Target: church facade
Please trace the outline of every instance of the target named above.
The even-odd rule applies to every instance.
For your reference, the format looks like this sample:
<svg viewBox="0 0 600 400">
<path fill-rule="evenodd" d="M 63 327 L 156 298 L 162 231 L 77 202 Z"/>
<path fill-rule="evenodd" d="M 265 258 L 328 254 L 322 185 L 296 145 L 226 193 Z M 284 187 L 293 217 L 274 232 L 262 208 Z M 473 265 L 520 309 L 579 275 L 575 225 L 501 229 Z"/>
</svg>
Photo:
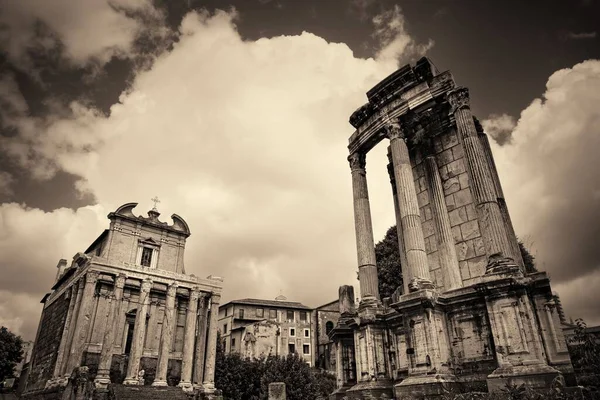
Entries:
<svg viewBox="0 0 600 400">
<path fill-rule="evenodd" d="M 172 224 L 160 221 L 156 207 L 149 211 L 147 217 L 137 216 L 132 212 L 138 203 L 127 203 L 108 215 L 110 226 L 84 251 L 75 255 L 70 265 L 64 260 L 59 261 L 56 280 L 49 293 L 41 300 L 44 305 L 36 339 L 33 348 L 25 396 L 65 386 L 73 370 L 81 366 L 87 366 L 96 387 L 104 389 L 111 383 L 131 385 L 178 386 L 187 391 L 196 390 L 209 394 L 215 391 L 214 382 L 218 310 L 222 288 L 222 279 L 217 277 L 201 278 L 185 273 L 184 256 L 186 240 L 190 235 L 189 227 L 180 216 L 172 214 Z"/>
<path fill-rule="evenodd" d="M 360 304 L 355 304 L 353 287 L 340 287 L 339 299 L 340 319 L 328 335 L 335 345 L 338 388 L 332 399 L 394 398 L 438 396 L 453 390 L 500 391 L 504 386 L 524 383 L 531 388 L 544 390 L 561 381 L 573 384 L 573 369 L 561 327 L 558 307 L 546 272 L 526 271 L 507 207 L 487 136 L 478 120 L 472 115 L 468 88 L 457 86 L 450 71 L 439 72 L 428 59 L 422 58 L 413 66 L 407 65 L 390 75 L 367 93 L 368 102 L 351 115 L 350 122 L 356 130 L 349 140 L 349 161 L 351 169 L 360 295 Z M 366 172 L 366 156 L 371 149 L 383 140 L 388 140 L 389 173 L 396 217 L 403 283 L 390 298 L 380 298 Z"/>
</svg>

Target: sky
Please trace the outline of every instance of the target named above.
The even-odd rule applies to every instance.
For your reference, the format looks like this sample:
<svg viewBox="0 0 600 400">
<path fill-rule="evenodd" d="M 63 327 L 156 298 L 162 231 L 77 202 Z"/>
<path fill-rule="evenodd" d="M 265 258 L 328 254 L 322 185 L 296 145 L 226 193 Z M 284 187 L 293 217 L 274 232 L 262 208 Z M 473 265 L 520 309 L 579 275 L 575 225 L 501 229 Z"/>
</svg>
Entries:
<svg viewBox="0 0 600 400">
<path fill-rule="evenodd" d="M 470 88 L 472 108 L 489 134 L 515 230 L 536 258 L 538 268 L 548 273 L 569 317 L 585 319 L 590 324 L 600 324 L 600 262 L 600 169 L 596 160 L 600 147 L 600 53 L 599 0 L 508 1 L 240 0 L 98 0 L 79 2 L 64 0 L 0 0 L 0 323 L 27 339 L 34 339 L 41 310 L 40 300 L 54 283 L 57 262 L 85 249 L 108 225 L 107 214 L 126 202 L 137 202 L 136 215 L 145 215 L 157 195 L 163 222 L 173 213 L 183 216 L 192 231 L 186 247 L 185 270 L 198 276 L 221 275 L 225 280 L 223 301 L 246 297 L 273 298 L 280 294 L 313 307 L 336 299 L 338 286 L 351 283 L 358 289 L 350 170 L 346 159 L 348 139 L 353 131 L 347 118 L 366 101 L 366 91 L 401 66 L 427 55 L 441 71 L 452 70 L 457 83 Z M 375 238 L 378 242 L 395 221 L 383 143 L 368 154 L 367 169 Z"/>
</svg>

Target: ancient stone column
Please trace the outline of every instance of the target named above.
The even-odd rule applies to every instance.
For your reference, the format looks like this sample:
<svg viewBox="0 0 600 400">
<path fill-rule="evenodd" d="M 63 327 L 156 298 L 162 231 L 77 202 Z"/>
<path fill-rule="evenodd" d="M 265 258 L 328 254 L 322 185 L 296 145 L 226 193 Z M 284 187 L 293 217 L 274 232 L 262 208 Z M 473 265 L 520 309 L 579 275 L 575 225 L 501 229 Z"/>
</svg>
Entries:
<svg viewBox="0 0 600 400">
<path fill-rule="evenodd" d="M 202 292 L 199 296 L 199 309 L 197 319 L 197 332 L 195 352 L 193 376 L 193 382 L 195 386 L 200 387 L 202 386 L 204 375 L 205 353 L 208 322 L 208 303 L 209 298 L 208 293 Z"/>
<path fill-rule="evenodd" d="M 65 353 L 69 353 L 69 348 L 67 344 L 74 328 L 75 312 L 75 307 L 77 303 L 77 284 L 73 283 L 69 289 L 70 300 L 62 336 L 61 335 L 61 340 L 57 354 L 56 362 L 53 375 L 53 378 L 58 378 L 62 376 L 63 363 L 65 358 Z"/>
<path fill-rule="evenodd" d="M 159 352 L 158 361 L 155 378 L 151 386 L 168 386 L 167 379 L 168 361 L 173 340 L 173 332 L 176 325 L 176 319 L 177 315 L 175 306 L 176 292 L 178 285 L 174 282 L 167 288 L 166 303 L 159 347 Z"/>
<path fill-rule="evenodd" d="M 211 306 L 207 348 L 204 378 L 203 385 L 205 392 L 209 393 L 215 391 L 214 381 L 216 354 L 218 319 L 218 312 L 220 300 L 220 294 L 213 293 L 211 297 Z"/>
<path fill-rule="evenodd" d="M 402 231 L 402 219 L 401 219 L 398 201 L 398 195 L 392 155 L 391 146 L 388 146 L 388 150 L 387 154 L 389 162 L 387 166 L 392 190 L 397 232 L 399 250 L 401 267 L 402 271 L 407 267 L 408 261 L 407 263 L 406 253 Z M 408 292 L 407 288 L 408 280 L 403 277 L 404 289 L 404 293 Z"/>
<path fill-rule="evenodd" d="M 398 122 L 390 122 L 386 127 L 386 133 L 390 141 L 395 179 L 397 188 L 398 203 L 401 222 L 401 230 L 398 235 L 402 235 L 406 252 L 407 264 L 405 282 L 405 287 L 409 292 L 434 287 L 431 281 L 425 247 L 425 243 L 421 223 L 420 213 L 409 155 L 408 148 L 405 141 L 405 137 Z"/>
<path fill-rule="evenodd" d="M 371 216 L 365 167 L 366 165 L 366 158 L 364 154 L 358 153 L 353 153 L 348 158 L 351 168 L 354 206 L 355 232 L 356 236 L 358 265 L 359 271 L 360 292 L 363 299 L 372 298 L 379 300 L 378 281 Z"/>
<path fill-rule="evenodd" d="M 468 89 L 464 87 L 459 87 L 448 92 L 448 100 L 452 108 L 458 130 L 464 149 L 472 191 L 488 256 L 493 259 L 503 259 L 511 255 L 511 250 L 501 211 L 497 199 L 494 183 L 491 172 L 484 150 L 478 137 L 473 117 L 470 110 Z M 492 264 L 488 264 L 488 270 Z"/>
<path fill-rule="evenodd" d="M 424 159 L 424 163 L 425 175 L 429 190 L 431 202 L 432 215 L 437 234 L 439 259 L 443 277 L 445 289 L 450 290 L 462 287 L 462 283 L 454 239 L 452 232 L 441 179 L 434 154 L 430 152 Z"/>
<path fill-rule="evenodd" d="M 110 300 L 111 302 L 107 320 L 108 324 L 105 330 L 97 373 L 94 383 L 97 388 L 106 388 L 111 383 L 110 378 L 110 371 L 114 347 L 115 335 L 118 329 L 118 324 L 119 320 L 118 315 L 120 308 L 123 295 L 123 290 L 126 278 L 125 274 L 119 274 L 115 279 L 113 290 Z"/>
<path fill-rule="evenodd" d="M 138 375 L 140 362 L 143 352 L 146 327 L 146 318 L 150 301 L 150 292 L 152 285 L 152 281 L 149 279 L 145 279 L 141 285 L 137 310 L 133 333 L 133 338 L 130 352 L 126 378 L 123 383 L 127 385 L 139 385 Z"/>
<path fill-rule="evenodd" d="M 85 283 L 85 279 L 82 278 L 78 281 L 73 283 L 72 287 L 76 289 L 75 302 L 73 313 L 70 323 L 67 340 L 65 344 L 65 349 L 61 365 L 60 375 L 66 378 L 71 374 L 72 370 L 68 371 L 69 358 L 73 349 L 73 339 L 75 335 L 81 302 L 81 298 L 82 296 Z"/>
<path fill-rule="evenodd" d="M 86 348 L 86 340 L 92 319 L 94 303 L 97 298 L 95 295 L 96 285 L 99 275 L 98 271 L 88 271 L 85 276 L 85 283 L 81 299 L 77 320 L 77 324 L 74 328 L 74 336 L 68 363 L 65 372 L 69 375 L 75 367 L 80 366 L 83 354 Z"/>
<path fill-rule="evenodd" d="M 192 374 L 194 350 L 194 347 L 196 324 L 198 300 L 200 293 L 199 288 L 195 287 L 190 290 L 189 304 L 187 308 L 184 338 L 181 379 L 179 386 L 187 390 L 192 388 Z"/>
</svg>

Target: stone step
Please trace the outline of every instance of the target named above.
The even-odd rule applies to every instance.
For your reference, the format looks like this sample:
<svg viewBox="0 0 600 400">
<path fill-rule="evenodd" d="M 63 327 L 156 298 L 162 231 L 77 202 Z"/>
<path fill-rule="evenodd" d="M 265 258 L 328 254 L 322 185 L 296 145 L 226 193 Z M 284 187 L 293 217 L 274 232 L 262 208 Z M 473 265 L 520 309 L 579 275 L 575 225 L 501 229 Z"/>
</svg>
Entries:
<svg viewBox="0 0 600 400">
<path fill-rule="evenodd" d="M 111 384 L 109 389 L 114 396 L 114 400 L 189 400 L 188 396 L 181 388 L 175 387 L 165 387 L 141 386 Z"/>
</svg>

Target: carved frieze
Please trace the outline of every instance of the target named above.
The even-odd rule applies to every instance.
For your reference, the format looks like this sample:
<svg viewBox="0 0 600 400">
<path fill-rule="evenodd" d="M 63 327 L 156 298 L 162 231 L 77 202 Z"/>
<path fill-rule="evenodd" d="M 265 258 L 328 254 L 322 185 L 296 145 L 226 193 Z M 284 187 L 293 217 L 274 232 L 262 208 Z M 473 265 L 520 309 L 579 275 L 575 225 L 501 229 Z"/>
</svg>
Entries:
<svg viewBox="0 0 600 400">
<path fill-rule="evenodd" d="M 458 110 L 464 108 L 470 108 L 469 90 L 465 87 L 457 87 L 447 93 L 447 97 L 450 104 L 452 108 L 452 113 L 454 113 Z"/>
</svg>

